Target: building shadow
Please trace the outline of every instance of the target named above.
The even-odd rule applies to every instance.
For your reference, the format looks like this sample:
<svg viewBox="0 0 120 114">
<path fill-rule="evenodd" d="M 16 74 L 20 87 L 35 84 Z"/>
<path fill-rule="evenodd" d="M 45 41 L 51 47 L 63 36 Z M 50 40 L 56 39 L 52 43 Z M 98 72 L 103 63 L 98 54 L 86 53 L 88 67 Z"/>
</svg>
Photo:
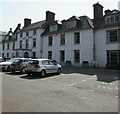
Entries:
<svg viewBox="0 0 120 114">
<path fill-rule="evenodd" d="M 97 80 L 95 81 L 100 81 L 110 83 L 114 81 L 120 80 L 120 71 L 116 70 L 101 69 L 96 69 L 88 68 L 74 67 L 64 67 L 62 71 L 63 74 L 72 74 L 72 72 L 74 76 L 74 73 L 86 75 L 91 76 L 96 76 Z"/>
</svg>

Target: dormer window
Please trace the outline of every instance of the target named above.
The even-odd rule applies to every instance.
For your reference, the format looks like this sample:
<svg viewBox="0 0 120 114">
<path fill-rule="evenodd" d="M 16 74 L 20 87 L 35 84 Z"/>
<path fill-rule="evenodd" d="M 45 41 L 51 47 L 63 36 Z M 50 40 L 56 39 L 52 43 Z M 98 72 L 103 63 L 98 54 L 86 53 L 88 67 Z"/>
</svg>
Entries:
<svg viewBox="0 0 120 114">
<path fill-rule="evenodd" d="M 111 16 L 107 16 L 105 19 L 106 24 L 107 23 L 111 23 L 118 22 L 120 21 L 120 19 L 119 15 L 115 15 Z"/>
<path fill-rule="evenodd" d="M 66 28 L 72 28 L 76 27 L 76 21 L 71 21 L 66 23 Z"/>
<path fill-rule="evenodd" d="M 111 17 L 111 22 L 114 22 L 114 16 Z"/>
<path fill-rule="evenodd" d="M 51 27 L 50 25 L 50 30 L 51 32 L 56 31 L 57 31 L 57 25 L 52 25 Z"/>
<path fill-rule="evenodd" d="M 115 16 L 115 21 L 119 21 L 119 19 L 120 21 L 119 16 Z"/>
<path fill-rule="evenodd" d="M 26 32 L 26 36 L 29 36 L 29 32 Z"/>
<path fill-rule="evenodd" d="M 36 35 L 37 31 L 38 30 L 33 30 L 33 35 Z"/>
</svg>

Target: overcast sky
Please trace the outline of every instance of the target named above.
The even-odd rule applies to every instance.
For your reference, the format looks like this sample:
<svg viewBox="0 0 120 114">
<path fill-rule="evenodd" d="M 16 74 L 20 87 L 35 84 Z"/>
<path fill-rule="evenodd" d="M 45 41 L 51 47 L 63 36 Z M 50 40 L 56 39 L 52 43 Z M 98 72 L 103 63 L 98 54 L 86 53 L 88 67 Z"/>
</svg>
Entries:
<svg viewBox="0 0 120 114">
<path fill-rule="evenodd" d="M 77 16 L 81 16 L 85 15 L 89 17 L 89 18 L 93 18 L 93 4 L 94 4 L 98 2 L 105 8 L 103 10 L 109 9 L 111 10 L 118 9 L 118 3 L 120 0 L 0 0 L 0 11 L 3 13 L 0 13 L 0 31 L 9 31 L 9 28 L 15 29 L 18 23 L 22 23 L 21 24 L 23 27 L 24 19 L 24 18 L 28 18 L 32 19 L 32 23 L 39 21 L 45 20 L 46 15 L 45 12 L 49 10 L 50 11 L 54 12 L 56 14 L 54 19 L 62 21 L 63 19 L 67 19 L 73 16 L 73 15 Z"/>
</svg>

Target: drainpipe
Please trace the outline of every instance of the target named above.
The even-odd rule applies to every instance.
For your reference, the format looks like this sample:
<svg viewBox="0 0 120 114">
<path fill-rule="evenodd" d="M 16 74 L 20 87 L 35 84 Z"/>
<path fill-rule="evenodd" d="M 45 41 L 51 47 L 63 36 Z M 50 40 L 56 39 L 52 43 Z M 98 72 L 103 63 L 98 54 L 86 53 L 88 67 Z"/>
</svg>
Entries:
<svg viewBox="0 0 120 114">
<path fill-rule="evenodd" d="M 93 65 L 94 69 L 96 65 L 95 66 L 96 56 L 96 52 L 95 39 L 95 30 L 93 30 L 93 61 L 94 61 Z"/>
<path fill-rule="evenodd" d="M 39 36 L 41 37 L 41 43 L 40 41 L 41 47 L 41 51 L 40 49 L 41 57 L 42 59 L 43 57 L 43 52 L 42 54 L 43 50 L 43 36 Z"/>
<path fill-rule="evenodd" d="M 95 50 L 96 52 L 95 47 L 95 30 L 93 30 L 93 61 L 97 61 L 96 60 L 95 54 L 96 56 Z"/>
</svg>

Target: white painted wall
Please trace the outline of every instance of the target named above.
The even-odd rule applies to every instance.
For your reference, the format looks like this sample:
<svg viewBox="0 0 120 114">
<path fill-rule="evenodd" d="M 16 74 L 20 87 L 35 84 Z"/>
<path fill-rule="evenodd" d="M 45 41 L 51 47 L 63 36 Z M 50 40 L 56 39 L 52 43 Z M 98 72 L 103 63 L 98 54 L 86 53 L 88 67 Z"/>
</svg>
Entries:
<svg viewBox="0 0 120 114">
<path fill-rule="evenodd" d="M 87 29 L 85 30 L 70 32 L 66 32 L 65 35 L 65 45 L 60 46 L 60 34 L 55 35 L 51 35 L 53 36 L 53 44 L 52 46 L 48 46 L 48 36 L 44 36 L 43 39 L 43 51 L 42 56 L 43 58 L 47 58 L 48 56 L 48 51 L 52 51 L 53 53 L 53 59 L 57 61 L 58 62 L 60 62 L 60 50 L 65 50 L 65 61 L 68 60 L 70 60 L 74 65 L 74 50 L 80 50 L 80 63 L 81 65 L 82 61 L 89 61 L 90 65 L 93 58 L 93 30 L 91 29 Z M 80 43 L 79 45 L 75 45 L 74 42 L 74 32 L 80 32 Z"/>
<path fill-rule="evenodd" d="M 36 56 L 37 58 L 41 58 L 41 34 L 43 33 L 44 29 L 40 28 L 37 29 L 37 34 L 35 35 L 33 35 L 33 30 L 29 30 L 29 36 L 26 36 L 26 32 L 23 32 L 23 37 L 20 37 L 20 33 L 18 34 L 17 47 L 18 50 L 20 41 L 21 39 L 23 43 L 23 46 L 22 44 L 23 49 L 26 49 L 26 39 L 30 40 L 29 41 L 29 46 L 28 47 L 30 48 L 27 48 L 33 50 L 31 51 L 26 51 L 28 52 L 30 57 L 34 56 L 32 54 L 32 52 L 36 52 Z M 33 47 L 33 39 L 36 38 L 36 47 Z"/>
<path fill-rule="evenodd" d="M 106 42 L 106 30 L 111 30 L 116 29 L 118 28 L 108 28 L 104 29 L 100 29 L 95 31 L 95 38 L 96 52 L 96 62 L 97 60 L 100 67 L 105 67 L 107 62 L 107 56 L 106 51 L 109 50 L 118 50 L 118 47 L 120 44 L 116 43 L 108 44 Z"/>
</svg>

